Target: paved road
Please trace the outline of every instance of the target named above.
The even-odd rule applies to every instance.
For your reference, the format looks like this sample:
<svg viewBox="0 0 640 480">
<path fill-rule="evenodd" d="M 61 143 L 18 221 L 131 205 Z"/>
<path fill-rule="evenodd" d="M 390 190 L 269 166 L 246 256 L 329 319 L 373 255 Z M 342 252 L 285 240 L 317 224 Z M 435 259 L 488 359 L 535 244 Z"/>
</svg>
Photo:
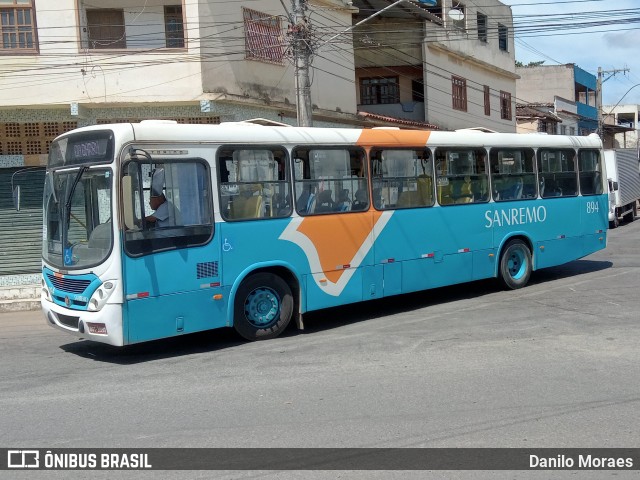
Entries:
<svg viewBox="0 0 640 480">
<path fill-rule="evenodd" d="M 609 248 L 582 260 L 536 273 L 527 289 L 507 292 L 499 290 L 494 282 L 486 281 L 319 312 L 305 317 L 307 329 L 266 342 L 244 343 L 230 331 L 218 331 L 144 344 L 122 350 L 75 339 L 46 326 L 39 312 L 0 314 L 0 446 L 11 447 L 470 447 L 637 447 L 640 443 L 639 421 L 640 393 L 640 305 L 637 300 L 640 281 L 640 224 L 639 220 L 609 232 Z M 231 472 L 148 472 L 135 478 L 425 478 L 425 472 Z M 539 472 L 435 472 L 432 478 L 552 478 Z M 29 478 L 69 478 L 69 472 L 31 472 Z M 91 478 L 133 478 L 130 473 L 93 473 Z M 579 478 L 603 478 L 603 472 L 580 472 Z M 567 473 L 565 478 L 576 478 L 576 472 Z"/>
</svg>

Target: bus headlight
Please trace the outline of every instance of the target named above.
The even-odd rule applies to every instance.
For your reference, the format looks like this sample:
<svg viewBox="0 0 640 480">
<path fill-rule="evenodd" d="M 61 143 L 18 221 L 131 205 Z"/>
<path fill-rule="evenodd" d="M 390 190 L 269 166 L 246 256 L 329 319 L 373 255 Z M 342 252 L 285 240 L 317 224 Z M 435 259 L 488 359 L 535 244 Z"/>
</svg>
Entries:
<svg viewBox="0 0 640 480">
<path fill-rule="evenodd" d="M 104 282 L 94 293 L 89 301 L 88 306 L 88 311 L 97 311 L 101 310 L 106 303 L 108 299 L 115 290 L 116 283 L 113 279 Z"/>
<path fill-rule="evenodd" d="M 52 302 L 52 297 L 49 288 L 44 279 L 43 277 L 41 280 L 42 289 L 41 290 L 42 297 L 46 300 L 50 302 Z"/>
</svg>

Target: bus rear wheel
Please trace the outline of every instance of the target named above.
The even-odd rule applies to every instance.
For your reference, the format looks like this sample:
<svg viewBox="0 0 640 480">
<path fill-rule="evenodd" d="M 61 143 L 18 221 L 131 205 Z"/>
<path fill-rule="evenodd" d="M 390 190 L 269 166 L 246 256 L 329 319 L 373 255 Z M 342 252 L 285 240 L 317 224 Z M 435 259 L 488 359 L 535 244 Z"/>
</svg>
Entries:
<svg viewBox="0 0 640 480">
<path fill-rule="evenodd" d="M 242 282 L 236 294 L 234 308 L 234 328 L 241 336 L 250 341 L 274 338 L 281 334 L 286 328 L 292 318 L 293 310 L 293 297 L 290 286 L 280 277 L 274 274 L 262 272 L 254 274 Z"/>
<path fill-rule="evenodd" d="M 521 240 L 515 239 L 508 242 L 504 248 L 500 260 L 499 271 L 501 283 L 508 289 L 516 289 L 524 287 L 528 283 L 532 270 L 532 256 L 528 246 Z"/>
</svg>

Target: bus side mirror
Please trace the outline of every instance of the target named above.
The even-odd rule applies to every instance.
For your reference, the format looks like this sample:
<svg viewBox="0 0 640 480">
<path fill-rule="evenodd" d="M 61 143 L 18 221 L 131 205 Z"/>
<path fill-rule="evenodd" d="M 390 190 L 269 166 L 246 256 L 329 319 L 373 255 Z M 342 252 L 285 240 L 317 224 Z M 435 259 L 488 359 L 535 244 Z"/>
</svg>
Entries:
<svg viewBox="0 0 640 480">
<path fill-rule="evenodd" d="M 20 211 L 21 193 L 21 187 L 22 186 L 18 185 L 14 187 L 13 188 L 13 201 L 14 207 L 16 211 Z"/>
<path fill-rule="evenodd" d="M 136 228 L 134 213 L 133 203 L 132 176 L 124 176 L 122 179 L 122 192 L 124 215 L 124 219 L 125 227 L 130 230 Z"/>
</svg>

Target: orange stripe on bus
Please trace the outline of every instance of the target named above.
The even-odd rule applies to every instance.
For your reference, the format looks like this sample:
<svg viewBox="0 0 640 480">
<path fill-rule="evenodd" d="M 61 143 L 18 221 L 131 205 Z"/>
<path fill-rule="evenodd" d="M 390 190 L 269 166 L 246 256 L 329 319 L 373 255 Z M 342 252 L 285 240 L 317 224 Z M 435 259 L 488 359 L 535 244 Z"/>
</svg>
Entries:
<svg viewBox="0 0 640 480">
<path fill-rule="evenodd" d="M 363 129 L 356 145 L 366 146 L 399 147 L 404 146 L 426 146 L 429 137 L 431 132 L 420 130 L 396 130 L 374 129 Z"/>
<path fill-rule="evenodd" d="M 349 264 L 372 232 L 373 226 L 383 213 L 374 210 L 367 212 L 342 215 L 334 215 L 305 217 L 296 230 L 308 237 L 314 245 L 318 254 L 322 270 L 326 276 L 331 282 L 336 283 L 344 272 L 344 270 L 336 270 L 337 265 L 344 266 Z"/>
</svg>

